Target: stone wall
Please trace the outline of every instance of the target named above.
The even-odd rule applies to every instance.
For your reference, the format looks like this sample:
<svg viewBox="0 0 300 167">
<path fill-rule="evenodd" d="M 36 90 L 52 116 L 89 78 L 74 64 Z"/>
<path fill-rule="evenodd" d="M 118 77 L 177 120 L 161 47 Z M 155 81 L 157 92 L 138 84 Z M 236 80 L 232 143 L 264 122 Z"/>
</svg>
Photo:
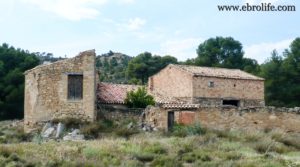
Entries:
<svg viewBox="0 0 300 167">
<path fill-rule="evenodd" d="M 198 109 L 194 110 L 180 110 L 164 109 L 156 107 L 147 108 L 146 113 L 145 123 L 149 124 L 160 129 L 167 130 L 169 125 L 167 124 L 168 118 L 168 112 L 174 112 L 175 118 L 176 123 L 188 124 L 199 123 L 203 126 L 210 128 L 223 129 L 256 129 L 260 130 L 269 129 L 279 129 L 283 130 L 287 132 L 296 132 L 300 133 L 300 108 L 277 108 L 273 107 L 251 108 L 245 108 L 243 109 L 234 107 L 230 107 L 202 107 Z"/>
<path fill-rule="evenodd" d="M 101 120 L 102 119 L 106 119 L 119 122 L 126 119 L 130 120 L 134 120 L 137 122 L 139 122 L 141 118 L 142 114 L 142 111 L 143 113 L 144 109 L 130 109 L 126 106 L 121 104 L 100 104 L 98 105 L 97 114 L 97 119 Z"/>
<path fill-rule="evenodd" d="M 177 67 L 168 66 L 155 75 L 149 78 L 149 82 L 148 87 L 149 85 L 149 90 L 152 91 L 157 92 L 167 97 L 177 97 L 181 98 L 192 97 L 192 75 L 176 68 Z"/>
<path fill-rule="evenodd" d="M 88 121 L 92 121 L 96 119 L 95 106 L 95 94 L 96 90 L 95 69 L 95 50 L 90 51 L 86 51 L 73 58 L 55 62 L 51 64 L 41 65 L 25 72 L 25 109 L 24 113 L 25 127 L 29 128 L 39 122 L 49 120 L 54 118 L 69 117 L 74 117 L 84 119 Z M 81 100 L 69 100 L 67 96 L 68 86 L 68 74 L 83 74 L 83 92 Z"/>
<path fill-rule="evenodd" d="M 204 77 L 198 76 L 193 78 L 193 92 L 194 102 L 199 104 L 207 102 L 211 104 L 218 105 L 222 104 L 222 99 L 229 99 L 240 100 L 240 107 L 253 106 L 264 106 L 264 81 L 258 80 L 252 80 L 232 79 L 228 79 L 212 77 Z M 214 86 L 209 88 L 209 82 L 213 82 Z M 204 101 L 200 101 L 204 99 Z"/>
</svg>

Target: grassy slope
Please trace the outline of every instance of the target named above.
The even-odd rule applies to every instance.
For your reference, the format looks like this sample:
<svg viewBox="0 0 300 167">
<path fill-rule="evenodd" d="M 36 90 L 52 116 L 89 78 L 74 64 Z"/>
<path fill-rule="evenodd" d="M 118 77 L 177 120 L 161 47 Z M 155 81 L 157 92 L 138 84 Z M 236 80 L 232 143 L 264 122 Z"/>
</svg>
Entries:
<svg viewBox="0 0 300 167">
<path fill-rule="evenodd" d="M 159 132 L 151 133 L 140 133 L 133 136 L 127 140 L 121 137 L 106 137 L 96 140 L 81 142 L 48 142 L 40 144 L 35 142 L 8 144 L 0 144 L 0 166 L 10 165 L 15 166 L 67 166 L 163 166 L 250 166 L 300 166 L 300 134 L 287 134 L 277 131 L 263 132 L 249 131 L 245 132 L 239 131 L 224 131 L 208 130 L 201 135 L 197 135 L 184 137 L 177 137 L 172 134 L 163 134 Z"/>
</svg>

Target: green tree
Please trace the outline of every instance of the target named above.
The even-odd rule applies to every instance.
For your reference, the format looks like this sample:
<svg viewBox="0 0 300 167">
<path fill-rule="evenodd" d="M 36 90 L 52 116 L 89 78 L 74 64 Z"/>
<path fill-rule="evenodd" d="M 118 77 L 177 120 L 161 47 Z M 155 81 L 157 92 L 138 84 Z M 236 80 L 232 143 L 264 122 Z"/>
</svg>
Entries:
<svg viewBox="0 0 300 167">
<path fill-rule="evenodd" d="M 40 63 L 39 59 L 37 55 L 20 49 L 15 49 L 15 48 L 4 43 L 0 48 L 0 120 L 7 119 L 14 119 L 23 117 L 24 95 L 24 71 L 34 67 Z"/>
<path fill-rule="evenodd" d="M 171 56 L 165 56 L 163 57 L 155 55 L 153 57 L 152 54 L 148 52 L 145 52 L 140 54 L 131 60 L 129 61 L 127 69 L 127 74 L 130 79 L 134 78 L 139 79 L 142 81 L 142 84 L 145 84 L 150 76 L 156 73 L 169 64 L 176 64 L 178 63 L 176 58 Z"/>
<path fill-rule="evenodd" d="M 196 59 L 196 65 L 207 66 L 221 67 L 234 68 L 240 68 L 242 61 L 244 52 L 242 50 L 242 44 L 238 41 L 237 41 L 230 37 L 222 38 L 224 37 L 218 37 L 214 38 L 211 38 L 207 40 L 198 46 L 197 52 L 198 56 Z"/>
<path fill-rule="evenodd" d="M 145 87 L 141 87 L 136 91 L 131 91 L 127 93 L 127 96 L 125 100 L 126 105 L 127 105 L 132 108 L 145 108 L 149 105 L 154 105 L 155 103 L 154 98 L 150 95 L 148 95 Z"/>
<path fill-rule="evenodd" d="M 270 59 L 261 65 L 261 70 L 260 75 L 266 79 L 265 84 L 265 96 L 267 105 L 292 107 L 300 106 L 300 74 L 300 38 L 296 38 L 291 44 L 289 49 L 284 51 L 281 56 L 275 51 L 273 51 Z"/>
<path fill-rule="evenodd" d="M 276 50 L 274 50 L 271 54 L 271 58 L 268 59 L 265 63 L 261 65 L 261 70 L 260 74 L 264 79 L 265 77 L 265 100 L 267 105 L 279 106 L 283 106 L 285 104 L 282 100 L 282 95 L 285 81 L 285 77 L 283 73 L 281 68 L 283 61 L 282 57 L 278 54 Z"/>
</svg>

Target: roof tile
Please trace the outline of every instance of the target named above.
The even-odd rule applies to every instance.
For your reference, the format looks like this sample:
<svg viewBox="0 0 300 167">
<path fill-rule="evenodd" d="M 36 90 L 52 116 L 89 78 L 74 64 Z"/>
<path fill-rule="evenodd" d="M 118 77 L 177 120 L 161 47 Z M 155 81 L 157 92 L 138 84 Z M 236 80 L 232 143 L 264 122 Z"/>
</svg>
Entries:
<svg viewBox="0 0 300 167">
<path fill-rule="evenodd" d="M 253 75 L 243 71 L 239 69 L 231 69 L 212 67 L 204 67 L 185 65 L 176 65 L 172 64 L 169 66 L 172 66 L 188 72 L 191 73 L 196 76 L 204 76 L 211 77 L 228 78 L 237 79 L 256 80 L 264 80 L 264 79 Z"/>
</svg>

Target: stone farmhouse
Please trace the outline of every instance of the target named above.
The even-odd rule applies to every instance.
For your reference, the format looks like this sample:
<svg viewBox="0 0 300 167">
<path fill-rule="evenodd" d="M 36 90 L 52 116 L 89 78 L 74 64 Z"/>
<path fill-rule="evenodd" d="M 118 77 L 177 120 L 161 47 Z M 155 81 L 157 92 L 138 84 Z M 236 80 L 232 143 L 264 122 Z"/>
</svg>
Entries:
<svg viewBox="0 0 300 167">
<path fill-rule="evenodd" d="M 212 106 L 233 105 L 239 107 L 264 107 L 264 79 L 255 76 L 238 69 L 230 69 L 220 68 L 204 67 L 181 65 L 176 65 L 170 64 L 155 75 L 149 78 L 149 89 L 153 95 L 158 97 L 158 102 L 162 104 L 198 104 L 201 106 Z M 168 97 L 168 100 L 163 101 L 159 101 L 159 97 L 163 96 Z"/>
<path fill-rule="evenodd" d="M 215 127 L 219 126 L 224 127 L 230 127 L 234 126 L 243 127 L 257 127 L 272 126 L 295 131 L 299 130 L 296 125 L 300 125 L 299 115 L 296 116 L 284 113 L 277 113 L 272 115 L 273 111 L 267 112 L 256 112 L 249 114 L 248 111 L 259 109 L 264 109 L 264 79 L 236 69 L 213 68 L 178 65 L 171 64 L 149 78 L 148 87 L 148 93 L 154 96 L 156 103 L 156 107 L 148 107 L 142 115 L 145 124 L 161 129 L 168 129 L 172 128 L 175 122 L 185 124 L 191 124 L 200 121 L 202 125 Z M 25 129 L 29 130 L 36 127 L 40 123 L 49 121 L 56 118 L 74 117 L 87 121 L 94 121 L 101 118 L 120 119 L 127 117 L 139 119 L 141 115 L 136 113 L 141 112 L 127 112 L 124 102 L 127 92 L 133 90 L 137 90 L 138 86 L 132 85 L 105 83 L 99 81 L 99 75 L 102 71 L 97 71 L 95 65 L 95 50 L 83 51 L 76 57 L 55 62 L 50 64 L 40 65 L 25 72 L 25 84 L 24 121 Z M 247 111 L 243 116 L 243 110 Z M 283 126 L 282 122 L 287 122 Z M 290 121 L 292 125 L 288 125 Z"/>
</svg>

